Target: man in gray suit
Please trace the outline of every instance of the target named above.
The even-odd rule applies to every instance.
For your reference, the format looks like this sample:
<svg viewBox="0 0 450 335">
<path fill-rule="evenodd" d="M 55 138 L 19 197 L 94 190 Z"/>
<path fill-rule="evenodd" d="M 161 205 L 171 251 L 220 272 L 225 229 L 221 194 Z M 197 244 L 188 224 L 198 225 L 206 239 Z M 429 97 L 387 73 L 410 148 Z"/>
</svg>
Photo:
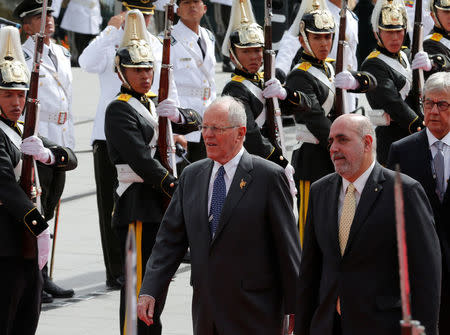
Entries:
<svg viewBox="0 0 450 335">
<path fill-rule="evenodd" d="M 281 333 L 283 317 L 287 314 L 293 314 L 295 303 L 295 286 L 300 260 L 299 245 L 288 182 L 282 168 L 271 162 L 249 154 L 242 148 L 246 132 L 246 117 L 245 110 L 241 103 L 231 97 L 222 97 L 215 100 L 205 112 L 201 130 L 205 142 L 208 158 L 191 164 L 183 171 L 176 191 L 163 219 L 151 257 L 148 262 L 138 301 L 138 317 L 148 325 L 152 324 L 154 308 L 158 308 L 158 297 L 163 294 L 189 246 L 191 253 L 193 300 L 192 309 L 194 335 L 229 334 L 238 335 L 242 334 L 277 335 Z"/>
</svg>

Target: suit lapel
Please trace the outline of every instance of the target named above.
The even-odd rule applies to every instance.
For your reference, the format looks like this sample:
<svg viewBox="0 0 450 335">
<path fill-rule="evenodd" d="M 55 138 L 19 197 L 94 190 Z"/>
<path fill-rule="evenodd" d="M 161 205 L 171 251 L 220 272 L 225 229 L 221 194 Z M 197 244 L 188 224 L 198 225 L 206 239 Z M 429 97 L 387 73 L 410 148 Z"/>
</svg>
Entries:
<svg viewBox="0 0 450 335">
<path fill-rule="evenodd" d="M 198 203 L 201 207 L 200 212 L 200 221 L 201 221 L 199 226 L 202 232 L 205 232 L 204 235 L 205 240 L 209 240 L 210 236 L 210 232 L 208 216 L 209 216 L 208 201 L 208 195 L 209 183 L 211 176 L 213 165 L 213 160 L 208 160 L 204 165 L 198 172 L 196 176 L 197 183 L 195 184 L 199 186 Z"/>
<path fill-rule="evenodd" d="M 416 169 L 423 169 L 423 177 L 424 175 L 423 185 L 422 185 L 428 194 L 433 194 L 435 199 L 430 199 L 430 201 L 439 200 L 435 191 L 436 187 L 436 177 L 433 172 L 434 170 L 432 166 L 433 162 L 431 151 L 429 146 L 428 138 L 425 129 L 418 135 L 416 143 L 417 143 L 416 147 L 417 151 L 416 156 L 418 159 Z"/>
<path fill-rule="evenodd" d="M 340 256 L 339 233 L 339 226 L 338 207 L 340 191 L 342 186 L 342 179 L 336 172 L 334 177 L 329 179 L 329 192 L 326 193 L 326 199 L 325 204 L 332 204 L 333 207 L 327 212 L 330 217 L 326 221 L 330 223 L 328 226 L 329 230 L 329 235 L 331 238 L 331 244 L 335 250 L 335 252 Z"/>
<path fill-rule="evenodd" d="M 211 247 L 215 241 L 223 230 L 226 225 L 229 221 L 234 209 L 241 199 L 252 182 L 252 178 L 249 172 L 253 169 L 253 165 L 251 155 L 244 151 L 235 173 L 234 177 L 229 190 L 223 207 L 219 224 L 214 238 L 211 242 Z"/>
<path fill-rule="evenodd" d="M 367 180 L 366 184 L 361 195 L 360 200 L 358 204 L 353 222 L 351 227 L 347 244 L 345 249 L 344 256 L 348 251 L 351 246 L 353 240 L 358 232 L 364 224 L 371 208 L 378 197 L 381 193 L 383 189 L 382 184 L 385 180 L 381 166 L 377 163 L 375 163 L 374 169 Z"/>
</svg>

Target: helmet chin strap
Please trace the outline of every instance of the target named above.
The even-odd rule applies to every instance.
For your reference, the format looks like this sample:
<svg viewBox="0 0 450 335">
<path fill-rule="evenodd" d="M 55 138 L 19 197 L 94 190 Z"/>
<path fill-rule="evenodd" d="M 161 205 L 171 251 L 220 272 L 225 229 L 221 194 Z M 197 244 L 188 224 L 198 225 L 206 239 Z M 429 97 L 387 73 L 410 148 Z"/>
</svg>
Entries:
<svg viewBox="0 0 450 335">
<path fill-rule="evenodd" d="M 233 50 L 232 46 L 229 50 L 230 52 L 230 53 L 233 57 L 234 62 L 237 68 L 245 72 L 250 73 L 239 61 Z"/>
<path fill-rule="evenodd" d="M 449 33 L 449 31 L 447 31 L 444 27 L 437 14 L 437 11 L 435 6 L 433 4 L 433 12 L 435 19 L 436 17 L 437 24 L 436 24 L 438 28 L 440 28 L 444 30 L 445 30 L 446 33 Z"/>
<path fill-rule="evenodd" d="M 308 54 L 309 53 L 315 58 L 317 58 L 312 49 L 310 46 L 305 30 L 303 27 L 300 27 L 300 33 L 303 38 Z"/>
<path fill-rule="evenodd" d="M 129 89 L 132 90 L 133 90 L 131 86 L 128 82 L 124 74 L 123 73 L 120 65 L 119 65 L 116 67 L 120 78 L 122 81 L 124 86 Z"/>
</svg>

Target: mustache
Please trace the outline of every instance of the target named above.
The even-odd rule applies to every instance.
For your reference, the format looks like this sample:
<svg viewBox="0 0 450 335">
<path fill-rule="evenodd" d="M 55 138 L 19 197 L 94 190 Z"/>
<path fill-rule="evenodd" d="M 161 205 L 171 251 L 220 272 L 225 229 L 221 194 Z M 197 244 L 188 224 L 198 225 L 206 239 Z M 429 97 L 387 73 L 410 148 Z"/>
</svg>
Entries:
<svg viewBox="0 0 450 335">
<path fill-rule="evenodd" d="M 346 158 L 345 155 L 344 155 L 341 153 L 333 153 L 331 157 L 333 161 L 337 159 Z"/>
</svg>

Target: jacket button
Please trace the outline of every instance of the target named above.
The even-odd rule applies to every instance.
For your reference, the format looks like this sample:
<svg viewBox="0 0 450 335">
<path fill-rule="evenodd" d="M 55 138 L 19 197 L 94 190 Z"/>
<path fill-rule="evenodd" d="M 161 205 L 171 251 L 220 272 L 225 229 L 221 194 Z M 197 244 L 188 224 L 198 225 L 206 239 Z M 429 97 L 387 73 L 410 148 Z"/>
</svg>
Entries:
<svg viewBox="0 0 450 335">
<path fill-rule="evenodd" d="M 37 221 L 35 220 L 33 220 L 32 223 L 32 225 L 36 226 L 37 225 Z"/>
</svg>

